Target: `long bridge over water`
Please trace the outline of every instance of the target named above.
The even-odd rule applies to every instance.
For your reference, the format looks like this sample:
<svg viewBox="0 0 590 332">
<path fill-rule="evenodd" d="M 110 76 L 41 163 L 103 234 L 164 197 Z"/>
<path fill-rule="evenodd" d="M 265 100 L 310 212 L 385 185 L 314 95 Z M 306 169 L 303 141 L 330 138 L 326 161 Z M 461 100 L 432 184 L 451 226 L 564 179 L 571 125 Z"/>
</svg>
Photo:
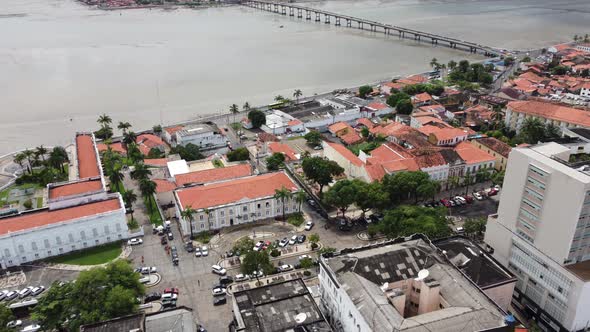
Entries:
<svg viewBox="0 0 590 332">
<path fill-rule="evenodd" d="M 286 16 L 296 17 L 300 19 L 304 19 L 308 21 L 323 22 L 328 25 L 334 22 L 335 26 L 345 26 L 349 28 L 356 28 L 369 31 L 382 33 L 385 35 L 393 35 L 397 34 L 400 38 L 412 39 L 418 41 L 429 42 L 434 46 L 441 44 L 454 49 L 458 49 L 491 57 L 499 56 L 500 50 L 496 48 L 435 34 L 373 21 L 369 20 L 335 13 L 313 8 L 301 6 L 289 3 L 279 3 L 270 1 L 256 0 L 241 0 L 240 4 L 250 7 L 275 13 Z"/>
</svg>

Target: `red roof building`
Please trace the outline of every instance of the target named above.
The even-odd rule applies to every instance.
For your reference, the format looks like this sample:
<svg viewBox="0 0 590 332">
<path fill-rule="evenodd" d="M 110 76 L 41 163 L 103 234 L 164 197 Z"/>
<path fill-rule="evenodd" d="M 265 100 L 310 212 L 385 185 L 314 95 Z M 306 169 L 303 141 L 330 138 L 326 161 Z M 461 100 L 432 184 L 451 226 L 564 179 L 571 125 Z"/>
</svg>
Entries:
<svg viewBox="0 0 590 332">
<path fill-rule="evenodd" d="M 104 189 L 102 183 L 100 179 L 95 179 L 91 180 L 85 180 L 74 182 L 53 186 L 50 185 L 48 191 L 48 199 L 53 200 L 65 197 L 72 196 L 93 192 L 100 191 Z"/>
<path fill-rule="evenodd" d="M 202 184 L 227 180 L 249 176 L 253 173 L 250 164 L 240 164 L 238 165 L 192 172 L 183 174 L 179 174 L 175 176 L 176 184 L 180 187 L 189 184 Z"/>
<path fill-rule="evenodd" d="M 78 134 L 76 137 L 76 148 L 77 152 L 78 172 L 79 178 L 83 179 L 84 178 L 95 177 L 100 176 L 100 171 L 98 165 L 98 161 L 92 136 L 88 134 Z"/>
<path fill-rule="evenodd" d="M 285 157 L 287 162 L 288 161 L 292 161 L 300 159 L 296 156 L 296 155 L 295 151 L 288 145 L 283 143 L 275 142 L 269 142 L 268 145 L 269 152 L 272 154 L 277 153 L 282 153 Z"/>
<path fill-rule="evenodd" d="M 539 118 L 546 122 L 550 122 L 558 126 L 573 127 L 579 127 L 590 128 L 590 113 L 589 111 L 568 107 L 546 102 L 530 100 L 524 101 L 512 101 L 507 104 L 506 117 L 508 127 L 518 130 L 520 129 L 517 119 L 519 113 L 527 116 Z"/>
</svg>

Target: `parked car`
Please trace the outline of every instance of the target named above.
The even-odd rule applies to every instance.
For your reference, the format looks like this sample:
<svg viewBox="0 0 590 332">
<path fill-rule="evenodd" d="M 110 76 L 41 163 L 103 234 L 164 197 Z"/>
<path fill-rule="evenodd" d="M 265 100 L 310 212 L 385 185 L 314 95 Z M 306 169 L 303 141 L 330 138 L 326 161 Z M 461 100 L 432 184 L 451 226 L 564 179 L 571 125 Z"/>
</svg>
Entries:
<svg viewBox="0 0 590 332">
<path fill-rule="evenodd" d="M 139 245 L 143 243 L 143 240 L 139 238 L 133 238 L 128 240 L 128 245 L 132 246 L 135 245 Z"/>
<path fill-rule="evenodd" d="M 172 288 L 167 288 L 164 290 L 164 294 L 179 294 L 179 289 L 174 287 Z"/>
<path fill-rule="evenodd" d="M 37 286 L 39 287 L 34 287 L 31 291 L 31 295 L 34 296 L 36 296 L 44 292 L 45 291 L 45 287 L 43 286 Z"/>
<path fill-rule="evenodd" d="M 279 243 L 279 247 L 284 247 L 288 245 L 289 243 L 289 239 L 285 237 L 285 238 L 282 239 Z"/>
<path fill-rule="evenodd" d="M 16 291 L 11 291 L 7 293 L 4 299 L 8 301 L 12 300 L 18 297 L 19 295 L 20 294 Z"/>
<path fill-rule="evenodd" d="M 217 296 L 215 297 L 213 302 L 214 306 L 226 304 L 227 303 L 227 299 L 226 296 Z"/>
<path fill-rule="evenodd" d="M 212 268 L 212 272 L 219 275 L 223 276 L 226 275 L 227 272 L 226 269 L 225 269 L 218 265 L 213 265 Z"/>
<path fill-rule="evenodd" d="M 500 185 L 496 185 L 492 187 L 498 191 L 500 191 L 501 187 Z"/>
<path fill-rule="evenodd" d="M 195 250 L 195 255 L 196 257 L 200 257 L 202 256 L 201 249 L 200 247 L 196 247 Z"/>
<path fill-rule="evenodd" d="M 155 293 L 150 293 L 145 296 L 144 299 L 144 303 L 148 303 L 153 301 L 160 300 L 162 296 L 163 295 L 157 292 L 153 292 Z"/>
<path fill-rule="evenodd" d="M 23 332 L 34 332 L 39 331 L 41 330 L 41 326 L 37 324 L 32 324 L 25 327 L 20 331 Z"/>
<path fill-rule="evenodd" d="M 352 228 L 352 226 L 346 219 L 342 218 L 339 221 L 339 230 L 344 231 L 350 231 Z"/>
<path fill-rule="evenodd" d="M 306 236 L 304 235 L 300 235 L 298 236 L 297 237 L 297 243 L 304 243 L 306 239 Z"/>
<path fill-rule="evenodd" d="M 498 191 L 497 189 L 493 188 L 491 190 L 490 189 L 488 193 L 487 191 L 487 195 L 489 196 L 493 196 L 497 195 Z"/>
<path fill-rule="evenodd" d="M 464 197 L 467 203 L 472 203 L 474 200 L 472 196 L 466 195 Z"/>
<path fill-rule="evenodd" d="M 143 276 L 145 277 L 141 277 L 139 280 L 140 283 L 145 284 L 150 282 L 150 277 L 148 276 Z"/>
<path fill-rule="evenodd" d="M 202 246 L 201 248 L 201 252 L 202 256 L 208 256 L 208 247 L 206 246 Z"/>
<path fill-rule="evenodd" d="M 383 214 L 379 213 L 372 213 L 369 218 L 370 221 L 374 223 L 377 223 L 383 220 L 384 216 Z"/>
<path fill-rule="evenodd" d="M 23 289 L 18 292 L 18 296 L 21 298 L 23 298 L 29 295 L 31 292 L 33 288 L 33 286 L 29 286 Z"/>
<path fill-rule="evenodd" d="M 3 290 L 1 291 L 0 292 L 0 301 L 4 300 L 4 299 L 9 292 L 8 290 Z"/>
<path fill-rule="evenodd" d="M 293 235 L 289 241 L 289 243 L 288 241 L 289 245 L 295 245 L 297 242 L 298 237 L 297 235 Z"/>
<path fill-rule="evenodd" d="M 157 272 L 157 268 L 152 266 L 153 267 L 142 267 L 140 271 L 140 273 L 145 275 L 146 274 L 156 273 Z"/>
<path fill-rule="evenodd" d="M 192 241 L 188 241 L 186 244 L 186 249 L 188 253 L 189 251 L 189 253 L 194 251 L 195 249 L 195 248 Z"/>
<path fill-rule="evenodd" d="M 458 204 L 453 200 L 452 199 L 448 201 L 451 207 L 454 207 Z"/>
<path fill-rule="evenodd" d="M 22 321 L 20 320 L 11 320 L 13 321 L 9 321 L 6 326 L 8 328 L 14 328 L 22 326 Z"/>
<path fill-rule="evenodd" d="M 480 201 L 483 200 L 483 196 L 478 192 L 474 192 L 473 195 L 474 198 Z"/>
<path fill-rule="evenodd" d="M 174 238 L 173 234 L 174 233 L 170 232 L 167 234 L 168 240 L 173 240 Z"/>
<path fill-rule="evenodd" d="M 168 242 L 167 238 L 166 237 L 162 237 L 161 239 L 161 243 L 162 245 L 166 245 Z"/>
<path fill-rule="evenodd" d="M 166 309 L 167 308 L 175 308 L 177 304 L 177 303 L 176 299 L 164 299 L 166 300 L 162 300 L 162 308 Z"/>
<path fill-rule="evenodd" d="M 441 199 L 440 202 L 446 207 L 451 207 L 450 201 L 446 199 Z"/>
<path fill-rule="evenodd" d="M 460 205 L 465 205 L 467 203 L 466 199 L 461 196 L 455 196 L 454 200 L 456 200 L 454 201 Z"/>
<path fill-rule="evenodd" d="M 293 270 L 293 266 L 288 264 L 283 264 L 285 265 L 282 265 L 277 268 L 279 272 L 284 272 L 288 271 Z"/>
<path fill-rule="evenodd" d="M 252 274 L 251 278 L 255 278 L 257 277 L 259 278 L 264 277 L 264 273 L 261 271 L 253 271 Z"/>
<path fill-rule="evenodd" d="M 212 295 L 215 296 L 224 296 L 228 293 L 227 292 L 226 288 L 222 288 L 218 287 L 212 289 Z"/>
<path fill-rule="evenodd" d="M 315 209 L 316 207 L 317 209 L 317 203 L 312 199 L 308 199 L 307 201 L 310 206 Z"/>
<path fill-rule="evenodd" d="M 178 294 L 170 293 L 163 293 L 161 297 L 162 300 L 176 300 L 178 298 Z"/>
<path fill-rule="evenodd" d="M 248 275 L 244 274 L 239 274 L 235 276 L 235 281 L 238 282 L 245 281 L 250 279 Z"/>
<path fill-rule="evenodd" d="M 463 227 L 456 227 L 456 232 L 459 234 L 463 234 L 465 231 Z"/>
<path fill-rule="evenodd" d="M 234 282 L 234 279 L 230 276 L 222 276 L 224 277 L 220 277 L 219 280 L 220 284 L 225 285 L 226 285 L 230 284 Z"/>
<path fill-rule="evenodd" d="M 309 231 L 313 228 L 314 224 L 312 221 L 308 221 L 305 226 L 305 230 L 308 231 Z"/>
</svg>

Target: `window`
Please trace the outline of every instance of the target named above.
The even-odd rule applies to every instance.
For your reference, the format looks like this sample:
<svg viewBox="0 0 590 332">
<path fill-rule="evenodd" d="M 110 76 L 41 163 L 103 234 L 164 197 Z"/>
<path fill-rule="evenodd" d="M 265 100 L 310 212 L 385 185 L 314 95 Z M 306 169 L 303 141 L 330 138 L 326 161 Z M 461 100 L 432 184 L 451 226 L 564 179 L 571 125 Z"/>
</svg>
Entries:
<svg viewBox="0 0 590 332">
<path fill-rule="evenodd" d="M 222 209 L 220 212 L 220 216 L 224 216 L 224 212 Z"/>
<path fill-rule="evenodd" d="M 99 242 L 99 240 L 97 238 L 95 241 L 95 244 L 98 244 Z"/>
<path fill-rule="evenodd" d="M 45 248 L 49 248 L 50 247 L 50 243 L 48 239 L 44 239 L 44 244 Z"/>
<path fill-rule="evenodd" d="M 61 254 L 63 252 L 63 248 L 60 248 L 58 249 Z"/>
<path fill-rule="evenodd" d="M 56 243 L 59 245 L 63 244 L 62 243 L 60 236 L 56 236 Z"/>
<path fill-rule="evenodd" d="M 47 252 L 50 257 L 52 255 L 52 251 L 50 250 Z"/>
<path fill-rule="evenodd" d="M 4 256 L 6 257 L 10 257 L 10 250 L 8 249 L 4 249 Z"/>
<path fill-rule="evenodd" d="M 232 212 L 234 212 L 232 208 L 231 210 L 230 208 L 229 213 L 231 215 L 235 214 Z"/>
<path fill-rule="evenodd" d="M 261 204 L 259 202 L 257 205 L 258 210 L 259 209 L 261 208 Z"/>
<path fill-rule="evenodd" d="M 268 216 L 270 215 L 270 211 L 268 209 L 266 212 L 267 217 Z"/>
<path fill-rule="evenodd" d="M 277 213 L 280 213 L 280 207 L 277 208 Z"/>
<path fill-rule="evenodd" d="M 104 228 L 104 232 L 105 234 L 109 234 L 110 232 L 108 225 L 105 225 Z"/>
<path fill-rule="evenodd" d="M 69 233 L 71 234 L 68 234 L 69 241 L 72 243 L 73 241 L 74 243 L 74 239 L 73 234 Z M 118 225 L 117 225 L 117 226 L 121 227 Z"/>
<path fill-rule="evenodd" d="M 84 240 L 86 239 L 86 236 L 85 231 L 81 231 L 80 234 L 81 239 Z"/>
<path fill-rule="evenodd" d="M 205 227 L 204 223 L 201 223 L 200 226 L 201 229 L 204 229 Z"/>
<path fill-rule="evenodd" d="M 31 244 L 32 250 L 36 250 L 34 251 L 38 250 L 38 248 L 36 242 L 33 241 Z M 21 250 L 21 252 L 24 252 L 24 250 Z"/>
<path fill-rule="evenodd" d="M 202 215 L 200 215 L 199 218 L 200 221 L 203 221 L 204 220 L 204 216 Z"/>
<path fill-rule="evenodd" d="M 98 236 L 98 232 L 96 228 L 93 228 L 93 236 L 96 237 Z"/>
<path fill-rule="evenodd" d="M 243 215 L 243 219 L 246 220 L 248 220 L 248 215 Z"/>
<path fill-rule="evenodd" d="M 270 203 L 268 202 L 267 201 L 265 205 L 267 209 L 268 208 L 270 207 Z"/>
<path fill-rule="evenodd" d="M 243 212 L 247 212 L 248 211 L 248 207 L 247 206 L 243 206 Z"/>
</svg>

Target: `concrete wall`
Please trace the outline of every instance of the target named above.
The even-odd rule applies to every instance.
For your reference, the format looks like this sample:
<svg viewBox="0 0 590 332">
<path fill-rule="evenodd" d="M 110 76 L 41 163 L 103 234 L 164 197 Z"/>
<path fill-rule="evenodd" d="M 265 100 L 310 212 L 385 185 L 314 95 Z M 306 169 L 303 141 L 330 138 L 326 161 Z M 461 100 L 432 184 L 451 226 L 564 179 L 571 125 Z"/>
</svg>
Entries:
<svg viewBox="0 0 590 332">
<path fill-rule="evenodd" d="M 483 290 L 486 295 L 488 296 L 505 311 L 509 311 L 509 308 L 516 283 L 516 281 L 508 283 L 494 287 Z"/>
</svg>

